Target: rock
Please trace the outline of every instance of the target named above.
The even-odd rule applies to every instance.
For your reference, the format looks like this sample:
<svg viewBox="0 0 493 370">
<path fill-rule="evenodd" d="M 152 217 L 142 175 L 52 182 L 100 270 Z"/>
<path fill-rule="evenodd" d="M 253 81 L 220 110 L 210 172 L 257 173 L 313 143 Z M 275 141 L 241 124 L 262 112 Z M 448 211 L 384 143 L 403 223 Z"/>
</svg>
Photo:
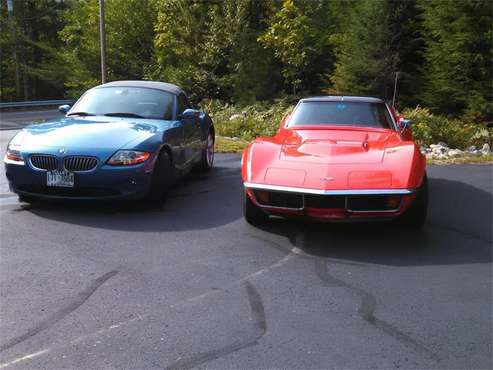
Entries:
<svg viewBox="0 0 493 370">
<path fill-rule="evenodd" d="M 467 148 L 467 152 L 472 153 L 476 150 L 476 146 L 473 145 Z"/>
<path fill-rule="evenodd" d="M 452 149 L 448 151 L 447 154 L 450 157 L 457 157 L 463 155 L 463 151 L 462 151 L 458 149 Z"/>
<path fill-rule="evenodd" d="M 233 142 L 234 141 L 238 141 L 240 139 L 237 137 L 232 137 Z"/>
<path fill-rule="evenodd" d="M 490 145 L 486 143 L 485 143 L 481 149 L 482 154 L 486 155 L 489 154 L 491 150 L 490 149 Z"/>
<path fill-rule="evenodd" d="M 444 142 L 439 142 L 436 144 L 442 147 L 448 148 L 448 144 Z"/>
<path fill-rule="evenodd" d="M 234 114 L 230 116 L 229 120 L 231 121 L 242 118 L 242 115 L 238 114 Z"/>
</svg>

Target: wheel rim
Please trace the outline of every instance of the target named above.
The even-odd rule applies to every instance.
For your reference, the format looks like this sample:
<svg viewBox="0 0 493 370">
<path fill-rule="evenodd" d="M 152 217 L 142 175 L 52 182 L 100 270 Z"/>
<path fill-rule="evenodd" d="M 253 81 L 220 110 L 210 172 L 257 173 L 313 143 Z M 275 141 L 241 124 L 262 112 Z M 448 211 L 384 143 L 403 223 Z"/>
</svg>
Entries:
<svg viewBox="0 0 493 370">
<path fill-rule="evenodd" d="M 212 134 L 213 133 L 209 133 L 207 140 L 206 153 L 206 157 L 207 165 L 210 167 L 212 167 L 214 159 L 214 138 Z"/>
</svg>

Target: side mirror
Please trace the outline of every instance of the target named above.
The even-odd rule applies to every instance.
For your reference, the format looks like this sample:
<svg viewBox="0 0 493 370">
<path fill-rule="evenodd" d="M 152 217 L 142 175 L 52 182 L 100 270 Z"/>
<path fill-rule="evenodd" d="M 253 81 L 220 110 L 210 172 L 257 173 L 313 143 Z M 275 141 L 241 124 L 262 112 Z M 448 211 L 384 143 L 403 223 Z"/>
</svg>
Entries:
<svg viewBox="0 0 493 370">
<path fill-rule="evenodd" d="M 70 105 L 62 105 L 58 107 L 58 111 L 61 113 L 66 114 L 70 109 Z"/>
<path fill-rule="evenodd" d="M 187 109 L 180 114 L 178 114 L 178 118 L 179 120 L 186 119 L 193 119 L 198 117 L 200 113 L 201 112 L 195 109 Z"/>
<path fill-rule="evenodd" d="M 398 125 L 401 131 L 403 131 L 411 127 L 412 121 L 410 120 L 401 118 L 398 122 Z"/>
</svg>

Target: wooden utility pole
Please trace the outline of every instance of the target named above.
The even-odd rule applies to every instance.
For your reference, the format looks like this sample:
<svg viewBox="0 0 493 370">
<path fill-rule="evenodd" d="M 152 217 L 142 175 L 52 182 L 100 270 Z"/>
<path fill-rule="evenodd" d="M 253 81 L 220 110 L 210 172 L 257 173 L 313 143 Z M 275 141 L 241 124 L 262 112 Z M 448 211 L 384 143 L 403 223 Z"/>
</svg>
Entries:
<svg viewBox="0 0 493 370">
<path fill-rule="evenodd" d="M 106 49 L 105 18 L 105 5 L 104 0 L 99 0 L 100 23 L 100 44 L 101 66 L 101 81 L 103 84 L 106 83 Z"/>
</svg>

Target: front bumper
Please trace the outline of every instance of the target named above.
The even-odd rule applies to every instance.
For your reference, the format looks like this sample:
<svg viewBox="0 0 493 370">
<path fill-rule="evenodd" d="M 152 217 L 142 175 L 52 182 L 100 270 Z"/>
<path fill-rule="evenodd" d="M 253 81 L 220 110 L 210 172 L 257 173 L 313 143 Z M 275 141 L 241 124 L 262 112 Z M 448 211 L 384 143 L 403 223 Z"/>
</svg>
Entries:
<svg viewBox="0 0 493 370">
<path fill-rule="evenodd" d="M 331 190 L 311 189 L 251 183 L 245 182 L 244 186 L 248 195 L 254 204 L 259 207 L 267 214 L 288 217 L 307 217 L 312 219 L 336 221 L 350 221 L 387 220 L 396 218 L 407 210 L 416 196 L 414 189 L 351 189 Z"/>
<path fill-rule="evenodd" d="M 152 175 L 146 168 L 145 164 L 128 167 L 116 167 L 105 165 L 98 167 L 94 170 L 85 172 L 75 172 L 74 188 L 50 187 L 47 186 L 47 171 L 32 168 L 28 163 L 21 165 L 17 164 L 5 163 L 6 176 L 8 180 L 11 191 L 20 195 L 30 196 L 49 199 L 136 199 L 144 197 L 148 192 L 150 188 Z"/>
</svg>

